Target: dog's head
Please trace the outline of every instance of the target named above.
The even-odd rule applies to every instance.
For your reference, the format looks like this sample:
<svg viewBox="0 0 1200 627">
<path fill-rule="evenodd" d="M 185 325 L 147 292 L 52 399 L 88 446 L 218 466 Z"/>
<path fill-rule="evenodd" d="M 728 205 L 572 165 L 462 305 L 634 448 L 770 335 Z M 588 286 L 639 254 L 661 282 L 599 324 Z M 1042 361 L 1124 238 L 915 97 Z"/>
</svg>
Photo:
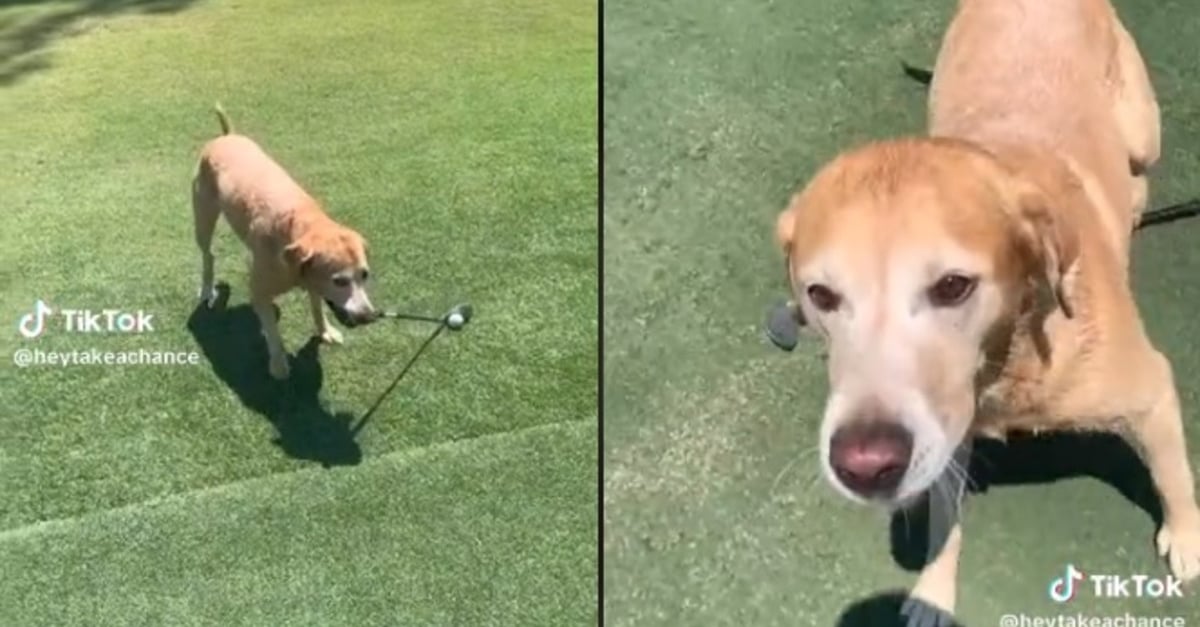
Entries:
<svg viewBox="0 0 1200 627">
<path fill-rule="evenodd" d="M 944 470 L 971 427 L 977 405 L 977 377 L 988 362 L 991 346 L 1035 302 L 1055 302 L 1069 317 L 1070 307 L 1061 278 L 1078 254 L 1071 233 L 1061 227 L 1041 190 L 1010 172 L 990 155 L 966 143 L 935 139 L 911 139 L 873 144 L 845 154 L 824 167 L 779 216 L 776 235 L 788 259 L 789 274 L 804 322 L 819 331 L 828 342 L 830 388 L 820 432 L 822 466 L 831 483 L 852 499 L 900 506 L 927 490 Z"/>
<path fill-rule="evenodd" d="M 366 288 L 369 272 L 364 238 L 356 232 L 340 225 L 331 224 L 311 228 L 284 249 L 285 259 L 297 269 L 301 282 L 306 289 L 322 298 L 342 324 L 352 327 L 375 320 L 378 315 L 369 298 Z"/>
</svg>

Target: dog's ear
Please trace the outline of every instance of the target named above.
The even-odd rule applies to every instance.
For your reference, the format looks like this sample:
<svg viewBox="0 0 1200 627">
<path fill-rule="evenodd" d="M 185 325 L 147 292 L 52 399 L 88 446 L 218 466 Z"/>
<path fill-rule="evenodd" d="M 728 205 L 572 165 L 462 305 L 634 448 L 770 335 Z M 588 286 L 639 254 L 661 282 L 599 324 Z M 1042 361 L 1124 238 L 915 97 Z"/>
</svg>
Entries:
<svg viewBox="0 0 1200 627">
<path fill-rule="evenodd" d="M 802 192 L 796 192 L 791 198 L 788 205 L 777 217 L 775 233 L 776 243 L 782 250 L 784 257 L 785 276 L 788 284 L 789 294 L 794 294 L 796 287 L 792 273 L 792 255 L 796 224 L 802 202 Z M 807 322 L 800 304 L 790 300 L 789 308 L 798 325 L 805 326 Z"/>
<path fill-rule="evenodd" d="M 316 250 L 311 241 L 307 238 L 302 238 L 286 246 L 283 250 L 283 257 L 286 264 L 290 267 L 296 268 L 302 276 L 312 264 L 315 258 Z"/>
<path fill-rule="evenodd" d="M 776 244 L 780 246 L 786 256 L 789 255 L 794 240 L 796 221 L 799 211 L 801 198 L 801 194 L 797 191 L 790 199 L 788 205 L 777 217 L 775 230 Z"/>
<path fill-rule="evenodd" d="M 1064 221 L 1061 214 L 1068 207 L 1055 207 L 1055 197 L 1060 203 L 1073 201 L 1068 194 L 1053 196 L 1040 187 L 1028 182 L 1019 182 L 1016 187 L 1015 214 L 1022 238 L 1034 265 L 1058 306 L 1067 318 L 1074 318 L 1074 303 L 1065 282 L 1067 277 L 1079 256 L 1079 238 L 1074 229 Z"/>
</svg>

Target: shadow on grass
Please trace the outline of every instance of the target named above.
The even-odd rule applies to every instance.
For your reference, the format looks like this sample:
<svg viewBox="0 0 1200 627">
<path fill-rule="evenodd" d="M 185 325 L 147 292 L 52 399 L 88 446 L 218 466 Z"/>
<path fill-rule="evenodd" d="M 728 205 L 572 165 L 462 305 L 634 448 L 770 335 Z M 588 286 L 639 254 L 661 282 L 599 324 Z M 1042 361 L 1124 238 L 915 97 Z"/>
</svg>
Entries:
<svg viewBox="0 0 1200 627">
<path fill-rule="evenodd" d="M 126 14 L 169 14 L 185 9 L 196 0 L 93 0 L 48 2 L 35 0 L 0 0 L 0 7 L 5 13 L 0 19 L 0 86 L 9 86 L 28 74 L 49 68 L 48 50 L 56 40 L 80 34 L 97 26 L 100 20 Z M 9 9 L 18 8 L 22 11 L 14 12 Z"/>
<path fill-rule="evenodd" d="M 1103 481 L 1150 516 L 1156 530 L 1163 520 L 1161 506 L 1148 471 L 1136 453 L 1119 436 L 1100 433 L 1055 433 L 1038 436 L 1014 436 L 1006 443 L 988 439 L 975 440 L 970 467 L 971 484 L 969 499 L 993 486 L 1044 483 L 1079 477 L 1090 477 Z M 926 564 L 929 548 L 928 509 L 926 500 L 892 517 L 890 526 L 892 558 L 905 570 L 918 571 Z M 837 627 L 902 625 L 899 610 L 906 593 L 880 593 L 856 603 L 845 611 Z"/>
<path fill-rule="evenodd" d="M 992 439 L 979 439 L 975 441 L 970 467 L 971 494 L 983 493 L 992 486 L 1035 484 L 1081 477 L 1090 477 L 1104 482 L 1149 515 L 1156 528 L 1162 523 L 1161 506 L 1148 471 L 1134 450 L 1119 436 L 1103 433 L 1055 433 L 1036 436 L 1012 436 L 1007 444 Z M 921 504 L 902 515 L 898 514 L 891 519 L 891 538 L 892 554 L 897 564 L 909 571 L 919 570 L 925 564 L 928 548 L 928 508 Z"/>
<path fill-rule="evenodd" d="M 878 594 L 853 604 L 842 613 L 834 627 L 907 627 L 907 623 L 901 614 L 901 608 L 907 597 L 907 593 L 903 591 L 892 591 Z M 956 622 L 952 622 L 942 627 L 964 627 Z"/>
<path fill-rule="evenodd" d="M 229 285 L 219 284 L 217 303 L 211 310 L 200 304 L 189 318 L 187 326 L 218 377 L 236 394 L 243 405 L 267 419 L 279 433 L 275 442 L 289 457 L 320 462 L 324 467 L 358 464 L 362 458 L 361 449 L 355 440 L 351 425 L 354 415 L 348 412 L 332 413 L 321 404 L 319 396 L 323 381 L 323 371 L 319 359 L 319 340 L 312 338 L 294 356 L 290 357 L 291 373 L 287 381 L 275 381 L 268 373 L 266 348 L 257 317 L 249 305 L 227 308 Z"/>
</svg>

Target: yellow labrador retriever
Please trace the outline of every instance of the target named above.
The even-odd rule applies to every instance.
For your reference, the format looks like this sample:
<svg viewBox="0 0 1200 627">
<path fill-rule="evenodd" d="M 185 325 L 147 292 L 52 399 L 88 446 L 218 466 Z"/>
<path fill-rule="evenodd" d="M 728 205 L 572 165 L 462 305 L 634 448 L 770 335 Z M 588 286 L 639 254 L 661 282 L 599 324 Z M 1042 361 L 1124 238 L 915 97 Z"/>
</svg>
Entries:
<svg viewBox="0 0 1200 627">
<path fill-rule="evenodd" d="M 902 508 L 925 495 L 953 512 L 904 609 L 911 625 L 939 624 L 954 611 L 960 532 L 956 508 L 963 480 L 963 454 L 974 436 L 1002 437 L 1009 431 L 1100 430 L 1119 433 L 1142 455 L 1162 501 L 1165 519 L 1156 541 L 1174 576 L 1186 581 L 1200 575 L 1200 522 L 1171 364 L 1146 336 L 1127 278 L 1130 235 L 1147 201 L 1146 169 L 1159 158 L 1160 131 L 1157 102 L 1137 47 L 1106 0 L 961 0 L 945 37 L 933 73 L 929 106 L 929 137 L 879 142 L 849 151 L 822 168 L 780 215 L 777 225 L 801 319 L 817 329 L 829 344 L 830 392 L 820 430 L 823 469 L 833 485 L 851 499 Z"/>
<path fill-rule="evenodd" d="M 342 343 L 342 334 L 328 322 L 321 305 L 323 300 L 345 326 L 351 327 L 372 321 L 378 316 L 364 288 L 369 273 L 364 237 L 331 219 L 311 196 L 250 138 L 234 133 L 228 118 L 218 105 L 216 111 L 223 133 L 203 148 L 192 186 L 196 241 L 202 254 L 201 300 L 211 307 L 215 300 L 214 261 L 211 245 L 217 220 L 221 214 L 251 252 L 250 287 L 252 306 L 260 321 L 269 354 L 269 373 L 278 380 L 289 377 L 287 356 L 277 325 L 275 298 L 299 286 L 308 293 L 316 337 L 327 343 Z"/>
</svg>

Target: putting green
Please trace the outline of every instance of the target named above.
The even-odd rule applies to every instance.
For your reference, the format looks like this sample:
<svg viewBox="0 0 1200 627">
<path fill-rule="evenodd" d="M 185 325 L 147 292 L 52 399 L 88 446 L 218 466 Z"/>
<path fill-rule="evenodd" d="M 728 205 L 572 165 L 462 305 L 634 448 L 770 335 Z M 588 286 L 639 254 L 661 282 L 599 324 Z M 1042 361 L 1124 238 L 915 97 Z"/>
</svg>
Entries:
<svg viewBox="0 0 1200 627">
<path fill-rule="evenodd" d="M 925 91 L 900 72 L 900 60 L 928 66 L 954 3 L 846 1 L 616 2 L 605 4 L 605 547 L 605 615 L 613 625 L 884 625 L 915 577 L 910 555 L 892 548 L 888 519 L 879 512 L 852 506 L 820 479 L 815 454 L 818 413 L 826 390 L 820 346 L 809 337 L 790 355 L 769 346 L 761 327 L 767 306 L 783 295 L 783 278 L 772 238 L 775 217 L 795 188 L 842 148 L 872 139 L 922 131 Z M 1045 590 L 1070 562 L 1089 573 L 1164 575 L 1166 567 L 1153 555 L 1153 518 L 1102 480 L 1078 477 L 994 486 L 968 505 L 959 589 L 959 619 L 969 627 L 996 625 L 1003 614 L 1178 615 L 1200 622 L 1200 588 L 1180 600 L 1079 598 L 1066 606 L 1053 605 Z M 1200 15 L 1190 2 L 1122 3 L 1117 6 L 1148 60 L 1163 110 L 1164 156 L 1151 181 L 1153 206 L 1200 197 Z M 1200 356 L 1195 308 L 1200 301 L 1200 219 L 1147 230 L 1134 243 L 1134 283 L 1149 331 L 1175 363 L 1194 466 L 1200 467 Z M 1119 480 L 1133 477 L 1107 447 L 1074 450 Z"/>
<path fill-rule="evenodd" d="M 289 0 L 242 2 L 171 0 L 7 2 L 0 9 L 0 182 L 5 205 L 0 250 L 0 354 L 194 353 L 195 365 L 0 367 L 0 625 L 579 625 L 592 621 L 596 611 L 597 463 L 597 4 L 532 0 L 306 3 Z M 363 430 L 353 428 L 431 331 L 428 323 L 389 321 L 345 332 L 344 347 L 306 346 L 312 323 L 300 293 L 279 300 L 283 338 L 295 356 L 289 382 L 270 381 L 257 321 L 247 306 L 247 251 L 223 222 L 216 234 L 217 277 L 230 285 L 227 305 L 217 312 L 195 311 L 201 259 L 193 241 L 189 185 L 199 148 L 219 132 L 212 103 L 220 100 L 238 130 L 255 138 L 342 221 L 367 237 L 376 305 L 438 316 L 458 302 L 471 302 L 476 313 L 466 329 L 437 338 Z M 118 309 L 151 313 L 154 330 L 139 334 L 66 332 L 60 321 L 35 340 L 20 337 L 12 325 L 41 299 L 54 308 Z"/>
</svg>

